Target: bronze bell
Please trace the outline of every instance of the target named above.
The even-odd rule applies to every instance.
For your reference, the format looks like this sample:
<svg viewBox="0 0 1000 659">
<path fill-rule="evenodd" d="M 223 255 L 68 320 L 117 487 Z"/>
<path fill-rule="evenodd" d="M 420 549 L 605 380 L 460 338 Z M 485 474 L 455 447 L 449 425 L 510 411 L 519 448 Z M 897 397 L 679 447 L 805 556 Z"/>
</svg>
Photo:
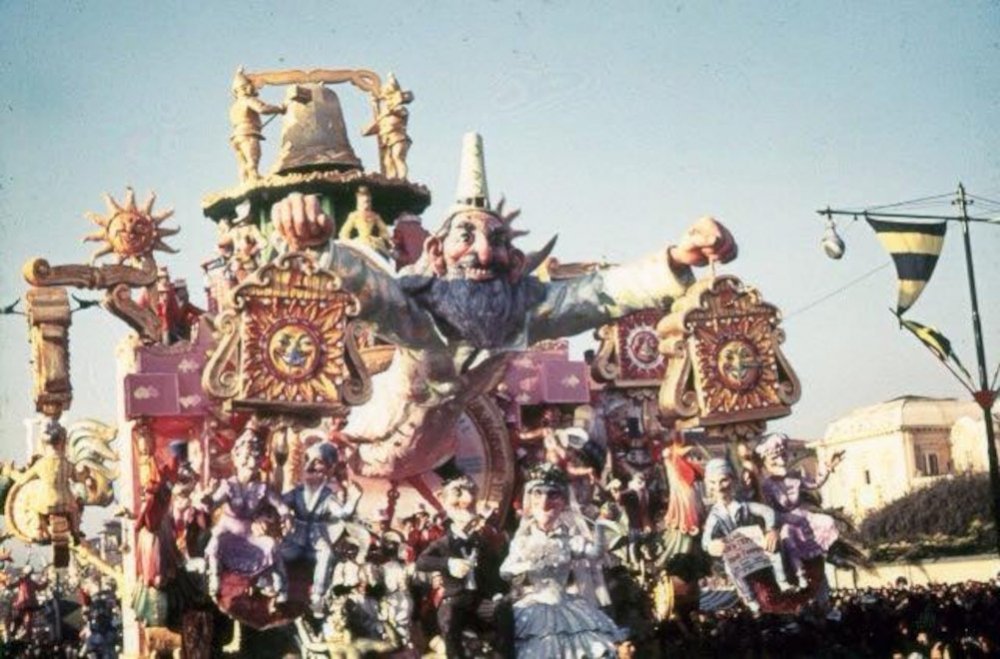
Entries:
<svg viewBox="0 0 1000 659">
<path fill-rule="evenodd" d="M 339 99 L 334 91 L 322 84 L 305 84 L 288 87 L 288 101 L 306 97 L 308 102 L 287 102 L 288 109 L 283 118 L 280 151 L 271 170 L 271 174 L 285 174 L 298 171 L 341 170 L 362 169 L 362 164 L 350 144 Z"/>
</svg>

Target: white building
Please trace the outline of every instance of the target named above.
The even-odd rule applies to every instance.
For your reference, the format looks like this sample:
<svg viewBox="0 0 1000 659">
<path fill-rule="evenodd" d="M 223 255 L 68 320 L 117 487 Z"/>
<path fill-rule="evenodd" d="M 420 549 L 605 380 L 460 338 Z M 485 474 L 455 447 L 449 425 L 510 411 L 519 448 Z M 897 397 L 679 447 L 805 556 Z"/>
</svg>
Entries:
<svg viewBox="0 0 1000 659">
<path fill-rule="evenodd" d="M 820 464 L 826 463 L 834 451 L 845 450 L 844 460 L 821 490 L 825 506 L 840 507 L 858 521 L 867 513 L 949 474 L 986 471 L 988 462 L 982 410 L 975 402 L 907 396 L 880 404 L 858 409 L 830 424 L 816 448 Z"/>
</svg>

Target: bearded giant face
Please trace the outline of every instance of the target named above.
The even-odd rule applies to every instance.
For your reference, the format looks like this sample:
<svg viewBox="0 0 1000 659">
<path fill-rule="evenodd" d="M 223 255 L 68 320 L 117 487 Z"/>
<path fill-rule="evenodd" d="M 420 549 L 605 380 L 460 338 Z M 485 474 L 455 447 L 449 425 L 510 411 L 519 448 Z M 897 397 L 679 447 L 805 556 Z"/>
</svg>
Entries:
<svg viewBox="0 0 1000 659">
<path fill-rule="evenodd" d="M 468 342 L 478 348 L 490 349 L 506 345 L 522 331 L 530 302 L 521 277 L 525 262 L 524 254 L 511 245 L 512 231 L 498 215 L 473 209 L 459 213 L 449 219 L 442 231 L 427 241 L 426 250 L 430 265 L 435 275 L 428 288 L 420 292 L 418 298 L 433 315 L 446 336 Z"/>
<path fill-rule="evenodd" d="M 511 245 L 511 229 L 496 215 L 485 211 L 471 210 L 459 213 L 449 219 L 443 234 L 430 238 L 427 247 L 435 273 L 448 279 L 462 279 L 474 281 L 487 281 L 502 277 L 513 279 L 519 276 L 524 260 L 523 254 Z"/>
</svg>

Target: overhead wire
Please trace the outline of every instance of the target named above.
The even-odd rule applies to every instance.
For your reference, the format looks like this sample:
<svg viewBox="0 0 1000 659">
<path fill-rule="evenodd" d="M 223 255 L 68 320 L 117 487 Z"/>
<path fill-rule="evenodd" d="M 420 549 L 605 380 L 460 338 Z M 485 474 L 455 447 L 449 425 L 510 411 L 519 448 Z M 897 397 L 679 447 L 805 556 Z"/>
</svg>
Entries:
<svg viewBox="0 0 1000 659">
<path fill-rule="evenodd" d="M 905 207 L 911 211 L 928 210 L 935 207 L 950 206 L 955 204 L 955 192 L 938 194 L 887 204 L 845 209 L 845 212 L 855 213 L 855 220 L 869 212 L 876 212 Z M 966 199 L 990 206 L 990 208 L 984 207 L 983 210 L 991 214 L 1000 211 L 1000 201 L 979 195 L 966 194 Z M 1000 221 L 1000 216 L 988 218 L 981 218 L 976 221 L 992 224 Z"/>
<path fill-rule="evenodd" d="M 878 266 L 838 288 L 807 304 L 784 316 L 786 321 L 800 314 L 813 308 L 873 275 L 874 274 L 892 265 L 892 261 L 881 264 Z"/>
<path fill-rule="evenodd" d="M 978 201 L 984 202 L 998 206 L 1000 206 L 1000 201 L 994 200 L 984 196 L 978 195 L 967 194 L 967 198 L 972 199 Z"/>
<path fill-rule="evenodd" d="M 899 202 L 888 204 L 867 207 L 863 210 L 872 211 L 882 210 L 890 208 L 896 208 L 904 206 L 920 204 L 920 203 L 941 200 L 946 198 L 950 199 L 954 196 L 954 192 L 951 192 L 943 194 L 935 195 Z"/>
</svg>

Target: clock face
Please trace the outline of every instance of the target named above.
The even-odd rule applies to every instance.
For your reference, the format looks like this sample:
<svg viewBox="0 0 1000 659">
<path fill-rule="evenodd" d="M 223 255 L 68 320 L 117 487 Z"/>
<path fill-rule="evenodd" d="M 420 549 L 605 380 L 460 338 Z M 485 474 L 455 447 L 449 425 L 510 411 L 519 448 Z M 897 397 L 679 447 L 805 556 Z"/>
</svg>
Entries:
<svg viewBox="0 0 1000 659">
<path fill-rule="evenodd" d="M 756 385 L 760 378 L 761 361 L 754 345 L 743 338 L 732 338 L 721 344 L 716 355 L 716 368 L 720 379 L 723 385 L 730 389 L 743 392 L 753 389 Z"/>
<path fill-rule="evenodd" d="M 503 412 L 489 396 L 479 396 L 470 401 L 465 410 L 446 437 L 436 437 L 433 447 L 412 454 L 405 462 L 405 469 L 417 472 L 404 478 L 385 477 L 369 478 L 354 473 L 351 478 L 358 482 L 363 492 L 358 511 L 362 519 L 375 520 L 379 510 L 385 507 L 391 498 L 395 500 L 394 517 L 399 520 L 413 514 L 422 508 L 432 511 L 441 507 L 438 496 L 443 480 L 435 470 L 443 464 L 451 461 L 459 471 L 473 480 L 477 486 L 480 506 L 493 507 L 505 512 L 512 496 L 516 477 L 515 457 Z"/>
<path fill-rule="evenodd" d="M 11 526 L 27 539 L 36 542 L 42 539 L 42 529 L 38 503 L 45 498 L 45 488 L 41 480 L 32 480 L 18 487 L 11 495 L 11 500 L 7 507 L 7 514 L 12 517 Z"/>
</svg>

